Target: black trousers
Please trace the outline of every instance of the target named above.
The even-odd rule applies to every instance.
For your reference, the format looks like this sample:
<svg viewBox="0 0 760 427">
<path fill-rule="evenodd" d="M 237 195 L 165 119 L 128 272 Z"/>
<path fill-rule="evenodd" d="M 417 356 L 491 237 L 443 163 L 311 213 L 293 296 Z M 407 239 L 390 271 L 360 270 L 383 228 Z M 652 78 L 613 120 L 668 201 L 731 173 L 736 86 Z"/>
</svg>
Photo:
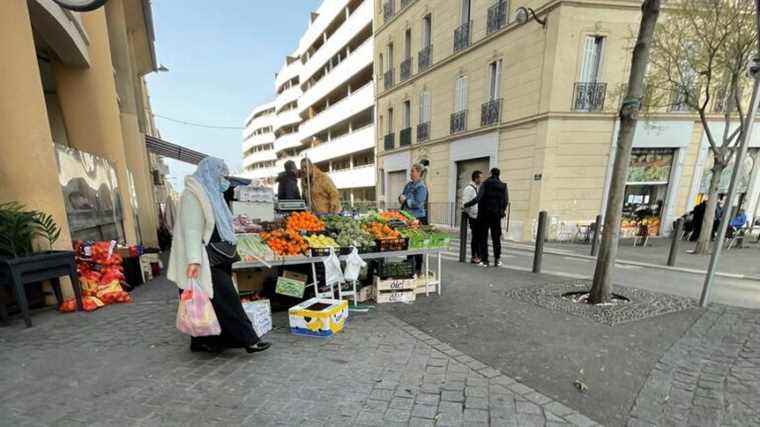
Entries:
<svg viewBox="0 0 760 427">
<path fill-rule="evenodd" d="M 201 344 L 223 348 L 240 348 L 256 344 L 260 340 L 254 330 L 251 322 L 247 316 L 240 301 L 240 297 L 234 287 L 231 276 L 231 265 L 222 265 L 211 268 L 214 296 L 211 301 L 213 307 L 221 328 L 221 334 L 217 336 L 191 337 L 191 345 Z"/>
<path fill-rule="evenodd" d="M 410 260 L 414 262 L 415 271 L 418 275 L 422 272 L 424 263 L 424 259 L 423 255 L 412 255 L 407 257 L 407 260 Z M 428 216 L 417 218 L 420 222 L 420 224 L 424 225 L 428 225 Z"/>
<path fill-rule="evenodd" d="M 488 237 L 489 231 L 491 236 L 493 249 L 494 262 L 499 261 L 501 254 L 501 217 L 498 215 L 490 215 L 487 214 L 479 216 L 478 222 L 478 228 L 480 231 L 480 239 L 479 237 L 480 249 L 479 254 L 482 262 L 488 263 Z"/>
<path fill-rule="evenodd" d="M 481 252 L 480 243 L 480 231 L 478 225 L 478 219 L 467 216 L 471 233 L 471 240 L 470 244 L 471 254 L 471 259 L 480 258 L 480 250 Z"/>
</svg>

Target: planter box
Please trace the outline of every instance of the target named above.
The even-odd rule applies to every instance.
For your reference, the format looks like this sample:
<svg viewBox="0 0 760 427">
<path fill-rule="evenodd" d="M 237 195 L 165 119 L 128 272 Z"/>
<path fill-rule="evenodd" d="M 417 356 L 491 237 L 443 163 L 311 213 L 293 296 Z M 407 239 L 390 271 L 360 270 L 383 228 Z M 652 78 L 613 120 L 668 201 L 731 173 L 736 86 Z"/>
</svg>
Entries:
<svg viewBox="0 0 760 427">
<path fill-rule="evenodd" d="M 340 332 L 343 328 L 348 317 L 348 301 L 330 299 L 312 298 L 289 309 L 289 322 L 291 334 L 300 335 L 322 337 L 328 337 Z"/>
</svg>

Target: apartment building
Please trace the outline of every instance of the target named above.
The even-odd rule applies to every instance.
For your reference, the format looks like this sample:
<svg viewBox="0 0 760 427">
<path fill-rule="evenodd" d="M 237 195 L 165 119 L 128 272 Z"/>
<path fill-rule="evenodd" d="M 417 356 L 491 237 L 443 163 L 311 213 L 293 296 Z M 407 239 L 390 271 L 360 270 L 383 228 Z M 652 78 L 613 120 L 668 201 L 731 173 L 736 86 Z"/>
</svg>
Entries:
<svg viewBox="0 0 760 427">
<path fill-rule="evenodd" d="M 0 76 L 0 133 L 0 202 L 18 201 L 28 207 L 50 213 L 62 230 L 55 249 L 71 249 L 72 239 L 114 239 L 157 246 L 157 212 L 153 184 L 154 177 L 146 147 L 146 136 L 154 133 L 143 76 L 157 69 L 153 40 L 153 24 L 148 0 L 111 0 L 103 7 L 91 12 L 79 13 L 63 9 L 51 0 L 14 1 L 0 1 Z"/>
<path fill-rule="evenodd" d="M 376 185 L 374 109 L 375 93 L 373 65 L 373 0 L 326 0 L 310 15 L 309 24 L 294 52 L 287 56 L 275 79 L 275 99 L 272 104 L 256 107 L 247 121 L 245 135 L 248 139 L 243 143 L 245 172 L 250 177 L 275 177 L 288 159 L 298 162 L 306 156 L 318 167 L 329 174 L 340 191 L 345 206 L 355 206 L 374 202 Z M 270 129 L 260 137 L 253 134 L 262 129 Z M 256 152 L 254 147 L 266 147 Z"/>
<path fill-rule="evenodd" d="M 378 128 L 377 137 L 378 199 L 391 207 L 408 178 L 410 164 L 425 159 L 429 161 L 430 218 L 431 222 L 457 224 L 461 190 L 468 181 L 472 171 L 498 167 L 510 190 L 509 239 L 533 239 L 539 210 L 549 211 L 551 238 L 569 239 L 586 230 L 597 214 L 604 212 L 618 130 L 617 111 L 630 64 L 630 35 L 638 29 L 641 1 L 551 0 L 381 0 L 375 4 L 375 50 Z M 625 196 L 623 235 L 637 232 L 635 219 L 646 218 L 652 234 L 668 233 L 674 219 L 691 209 L 705 189 L 704 180 L 710 165 L 706 138 L 696 115 L 676 105 L 638 126 Z M 750 211 L 757 208 L 760 185 L 757 168 L 752 168 L 745 191 Z M 715 115 L 710 116 L 712 132 L 722 133 L 723 125 L 718 104 Z M 751 159 L 756 158 L 760 141 L 753 137 Z"/>
</svg>

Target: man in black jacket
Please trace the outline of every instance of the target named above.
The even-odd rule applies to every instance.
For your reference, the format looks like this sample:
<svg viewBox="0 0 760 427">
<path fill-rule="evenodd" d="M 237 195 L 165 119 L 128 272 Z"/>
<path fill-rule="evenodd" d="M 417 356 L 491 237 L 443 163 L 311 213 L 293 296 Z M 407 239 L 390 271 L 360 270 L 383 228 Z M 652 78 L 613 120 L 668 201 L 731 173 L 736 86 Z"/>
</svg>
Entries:
<svg viewBox="0 0 760 427">
<path fill-rule="evenodd" d="M 497 167 L 490 170 L 492 175 L 480 185 L 477 198 L 465 205 L 465 208 L 477 203 L 478 207 L 478 221 L 480 232 L 479 240 L 480 244 L 480 249 L 479 253 L 481 260 L 481 266 L 488 266 L 488 248 L 487 241 L 489 230 L 490 232 L 492 241 L 495 266 L 500 266 L 501 246 L 501 221 L 506 215 L 506 210 L 508 202 L 508 189 L 506 184 L 499 179 L 500 171 Z"/>
<path fill-rule="evenodd" d="M 278 187 L 277 196 L 279 200 L 290 200 L 301 199 L 300 192 L 298 186 L 298 169 L 295 163 L 291 160 L 284 163 L 284 171 L 279 174 L 276 180 Z"/>
</svg>

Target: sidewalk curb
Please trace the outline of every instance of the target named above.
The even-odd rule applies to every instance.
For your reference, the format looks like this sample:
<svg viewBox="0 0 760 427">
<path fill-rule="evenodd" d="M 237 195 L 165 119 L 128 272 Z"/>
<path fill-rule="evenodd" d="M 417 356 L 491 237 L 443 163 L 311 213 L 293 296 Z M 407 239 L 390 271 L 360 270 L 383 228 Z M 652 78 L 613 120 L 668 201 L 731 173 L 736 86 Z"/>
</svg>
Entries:
<svg viewBox="0 0 760 427">
<path fill-rule="evenodd" d="M 707 270 L 701 270 L 682 267 L 674 267 L 629 260 L 617 259 L 615 264 L 619 264 L 658 269 L 669 271 L 693 274 L 696 275 L 705 275 Z M 596 257 L 579 254 L 575 252 L 549 248 L 545 248 L 543 253 L 587 260 L 596 260 Z M 716 272 L 715 275 L 719 277 L 732 279 L 752 281 L 760 281 L 760 276 Z M 523 244 L 509 241 L 505 241 L 502 246 L 526 252 L 534 252 L 534 246 L 527 244 Z"/>
</svg>

